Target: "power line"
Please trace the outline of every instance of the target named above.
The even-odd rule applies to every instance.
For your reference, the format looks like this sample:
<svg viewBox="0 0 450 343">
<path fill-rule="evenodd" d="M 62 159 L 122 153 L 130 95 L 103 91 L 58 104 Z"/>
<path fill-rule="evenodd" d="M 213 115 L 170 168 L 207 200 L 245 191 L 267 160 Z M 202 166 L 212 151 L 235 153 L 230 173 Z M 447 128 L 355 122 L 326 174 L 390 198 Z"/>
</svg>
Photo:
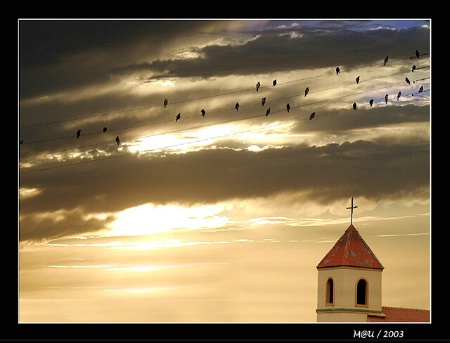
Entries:
<svg viewBox="0 0 450 343">
<path fill-rule="evenodd" d="M 233 136 L 274 127 L 280 126 L 282 124 L 273 124 L 267 127 L 255 128 L 229 134 L 212 136 L 206 138 L 159 147 L 146 149 L 146 152 L 156 151 L 171 148 L 194 144 L 210 140 Z M 35 169 L 31 170 L 21 171 L 22 174 L 43 171 L 60 168 L 93 162 L 98 162 L 103 160 L 122 157 L 134 154 L 130 152 L 125 154 L 119 155 L 101 157 L 97 157 L 94 159 L 81 161 L 74 163 L 61 165 Z M 237 119 L 233 119 L 214 124 L 195 126 L 197 127 L 181 128 L 176 130 L 145 136 L 139 135 L 140 139 L 185 131 L 188 131 L 204 127 L 220 125 L 228 123 L 263 117 L 259 114 L 254 116 Z M 286 111 L 286 109 L 271 111 L 271 115 Z M 327 115 L 330 115 L 342 112 L 342 111 L 329 112 L 328 110 Z M 354 94 L 344 95 L 335 99 L 349 96 Z M 98 146 L 97 145 L 85 146 L 83 148 Z M 305 117 L 303 118 L 305 121 L 309 118 Z M 73 148 L 65 150 L 68 151 L 73 150 Z M 428 89 L 422 92 L 430 91 Z M 330 100 L 322 100 L 326 102 Z M 320 113 L 317 117 L 321 117 Z M 300 107 L 299 105 L 294 107 Z"/>
<path fill-rule="evenodd" d="M 81 117 L 58 121 L 29 125 L 23 126 L 20 128 L 25 128 L 71 121 L 91 118 L 95 117 L 128 112 L 151 108 L 160 107 L 160 105 L 153 105 L 149 106 L 124 110 Z M 117 131 L 126 129 L 159 124 L 170 123 L 172 120 L 167 120 L 150 123 L 142 124 L 113 129 L 107 129 L 110 131 Z M 175 103 L 179 103 L 195 101 L 202 99 L 226 95 L 233 93 L 240 93 L 248 91 L 250 89 L 246 89 L 232 92 L 224 93 L 217 95 L 197 98 L 175 102 Z M 24 144 L 40 143 L 45 142 L 73 138 L 73 136 L 63 136 L 65 137 L 60 137 L 42 140 L 25 142 Z M 406 72 L 397 72 L 361 81 L 361 83 L 392 76 L 398 74 L 403 74 Z M 288 99 L 300 96 L 303 93 L 298 93 L 287 97 L 271 100 L 271 102 L 276 102 L 284 99 Z M 285 83 L 289 83 L 302 81 L 306 79 L 317 78 L 323 76 L 324 74 L 318 76 L 294 80 Z M 314 91 L 311 91 L 310 94 L 338 88 L 337 87 L 333 87 Z M 225 110 L 209 111 L 208 114 L 224 111 L 228 111 L 230 109 L 223 109 Z M 95 132 L 93 133 L 83 133 L 83 136 L 101 133 L 99 132 Z M 248 105 L 241 105 L 242 108 L 253 106 L 255 104 L 250 104 Z M 349 82 L 343 84 L 344 86 L 352 84 Z M 325 101 L 333 100 L 334 99 L 324 100 Z M 300 107 L 298 105 L 292 108 Z M 424 81 L 425 78 L 419 79 Z"/>
<path fill-rule="evenodd" d="M 159 107 L 162 105 L 152 105 L 143 107 L 136 108 L 69 119 L 51 122 L 21 126 L 24 128 L 65 122 L 90 118 L 107 115 L 135 111 L 155 107 Z M 233 122 L 261 117 L 262 114 L 237 119 L 236 118 L 216 123 L 191 127 L 185 127 L 171 131 L 145 136 L 140 135 L 139 138 L 145 138 L 191 130 Z M 226 137 L 262 129 L 251 129 L 237 133 L 215 136 L 191 142 L 186 142 L 164 147 L 145 150 L 149 152 L 184 145 L 198 143 L 204 141 Z M 112 158 L 120 157 L 130 155 L 126 154 L 124 155 L 117 155 L 105 157 L 97 157 L 91 160 L 82 161 L 75 163 L 23 171 L 20 173 L 27 173 L 52 169 L 69 166 Z M 367 94 L 367 90 L 363 92 L 347 94 L 328 99 L 320 100 L 310 103 L 290 106 L 290 110 L 301 108 L 306 108 L 328 101 L 334 101 L 342 98 L 364 94 Z M 171 102 L 172 105 L 233 94 L 247 92 L 255 88 L 246 88 L 240 90 L 179 101 Z M 163 124 L 172 122 L 174 120 L 165 120 L 148 123 L 107 130 L 110 132 L 152 125 Z M 329 75 L 328 72 L 320 75 L 288 81 L 284 83 L 280 83 L 277 85 L 283 85 L 317 78 Z M 31 142 L 27 142 L 24 144 L 30 144 L 46 142 L 71 138 L 73 140 L 73 136 L 67 136 Z M 292 95 L 271 100 L 271 104 L 303 95 L 303 93 L 297 93 Z M 399 74 L 405 74 L 405 71 L 402 71 L 384 75 L 361 81 L 366 82 Z M 208 111 L 209 116 L 211 114 L 232 110 L 229 108 Z M 82 146 L 78 148 L 92 148 L 106 144 L 103 142 L 93 145 Z M 310 94 L 338 88 L 338 87 L 333 87 L 329 88 L 311 91 Z M 194 115 L 192 116 L 183 117 L 183 120 L 197 118 L 201 115 Z M 272 110 L 271 115 L 287 110 L 285 109 Z M 93 132 L 82 135 L 84 136 L 102 134 L 101 132 Z M 429 92 L 429 89 L 410 94 L 413 96 L 423 92 Z M 256 106 L 259 104 L 251 104 L 243 105 L 242 108 Z M 354 83 L 346 82 L 339 87 L 352 85 Z M 58 152 L 69 151 L 74 151 L 74 148 L 69 148 Z M 430 77 L 417 79 L 413 82 L 429 79 Z M 336 112 L 329 112 L 326 114 L 332 114 Z M 271 88 L 271 86 L 264 86 L 260 88 L 266 87 Z M 420 68 L 430 68 L 428 66 Z M 21 158 L 29 157 L 25 155 Z M 309 119 L 305 116 L 304 120 Z M 379 89 L 373 91 L 378 91 L 382 91 Z M 367 68 L 371 66 L 361 67 Z M 319 117 L 323 114 L 318 114 Z M 381 88 L 386 89 L 387 87 Z"/>
<path fill-rule="evenodd" d="M 45 125 L 55 124 L 67 122 L 87 119 L 97 117 L 124 113 L 141 110 L 153 108 L 158 108 L 163 105 L 148 105 L 150 106 L 145 106 L 128 109 L 119 110 L 117 111 L 107 112 L 77 117 L 54 121 L 24 125 L 20 126 L 21 129 L 26 128 L 35 127 Z M 178 104 L 212 98 L 234 94 L 246 92 L 250 91 L 254 91 L 255 88 L 246 88 L 238 90 L 222 93 L 189 99 L 174 101 L 170 101 L 170 105 Z M 277 82 L 277 86 L 304 81 L 312 79 L 316 79 L 325 76 L 329 76 L 328 72 L 323 74 L 294 80 L 293 80 L 282 83 Z M 341 70 L 341 72 L 347 72 L 378 66 L 378 64 L 370 64 L 372 65 L 345 70 Z M 408 59 L 411 57 L 404 57 L 391 61 L 390 64 L 396 61 Z M 397 74 L 397 73 L 387 75 L 371 79 L 372 80 L 385 77 L 390 76 Z M 261 86 L 260 89 L 267 88 L 272 88 L 272 86 Z M 429 68 L 429 66 L 425 66 L 416 69 L 416 70 L 425 68 Z M 360 82 L 366 82 L 365 80 Z M 403 72 L 397 72 L 400 73 L 405 73 Z M 426 55 L 427 53 L 422 54 Z"/>
<path fill-rule="evenodd" d="M 260 115 L 247 117 L 240 119 L 225 120 L 225 122 L 215 123 L 193 127 L 182 128 L 171 131 L 156 134 L 150 136 L 155 136 L 191 130 L 233 122 L 240 120 L 245 120 L 260 117 Z M 355 93 L 347 94 L 327 99 L 300 105 L 291 105 L 289 110 L 293 110 L 297 108 L 307 108 L 317 104 L 357 95 L 365 94 L 368 92 L 362 91 Z M 110 130 L 112 132 L 117 131 L 121 131 L 133 128 L 142 127 L 153 125 L 173 122 L 173 120 L 168 120 L 155 122 L 136 125 L 123 127 Z M 66 136 L 62 137 L 44 140 L 29 142 L 26 144 L 39 143 L 68 138 L 73 139 L 73 136 Z M 273 103 L 299 96 L 301 94 L 295 94 L 290 96 L 276 99 L 270 101 Z M 85 133 L 84 136 L 95 135 L 103 135 L 105 134 L 99 131 L 97 132 Z M 201 117 L 198 115 L 194 115 L 192 116 L 183 117 L 183 120 Z M 103 144 L 103 142 L 98 144 L 82 146 L 80 148 L 94 147 Z M 258 103 L 253 103 L 242 107 L 258 106 Z M 277 111 L 272 111 L 272 114 L 285 111 L 285 108 Z M 315 92 L 319 92 L 332 89 L 334 88 L 327 88 Z M 58 150 L 61 151 L 69 151 L 74 149 L 72 147 L 64 150 Z M 374 90 L 375 91 L 380 91 L 386 89 L 386 87 Z M 216 113 L 221 111 L 212 111 L 208 113 Z M 26 157 L 28 155 L 22 155 L 22 157 Z M 414 94 L 419 94 L 419 92 L 415 92 Z M 226 109 L 228 112 L 230 109 Z"/>
</svg>

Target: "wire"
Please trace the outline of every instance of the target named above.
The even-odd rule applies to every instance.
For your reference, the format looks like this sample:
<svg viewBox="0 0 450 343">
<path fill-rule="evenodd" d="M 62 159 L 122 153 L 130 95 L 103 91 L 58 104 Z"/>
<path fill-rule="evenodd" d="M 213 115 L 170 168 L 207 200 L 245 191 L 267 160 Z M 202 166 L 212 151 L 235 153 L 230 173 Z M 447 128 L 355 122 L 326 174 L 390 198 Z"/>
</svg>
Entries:
<svg viewBox="0 0 450 343">
<path fill-rule="evenodd" d="M 152 108 L 158 108 L 163 105 L 148 105 L 150 106 L 139 107 L 117 111 L 67 119 L 63 120 L 25 125 L 20 128 L 27 128 L 92 118 L 109 115 L 129 112 Z M 251 119 L 264 116 L 261 114 L 237 119 L 230 119 L 222 122 L 177 129 L 152 135 L 146 136 L 139 135 L 139 139 L 175 133 L 228 123 Z M 235 133 L 216 136 L 206 138 L 195 141 L 181 143 L 158 148 L 146 149 L 147 152 L 197 143 L 214 139 L 222 138 L 259 130 L 266 129 L 267 127 L 262 128 L 251 129 Z M 21 173 L 27 173 L 47 170 L 74 165 L 113 158 L 123 157 L 131 154 L 126 154 L 103 157 L 97 157 L 94 159 L 82 161 L 75 163 L 28 170 L 21 170 Z M 195 101 L 251 91 L 255 92 L 255 88 L 245 88 L 239 90 L 178 101 L 171 102 L 171 105 Z M 365 91 L 337 96 L 333 98 L 318 101 L 300 105 L 291 105 L 289 113 L 293 110 L 299 108 L 307 108 L 328 101 L 334 101 L 342 98 L 364 94 L 368 93 Z M 174 120 L 165 120 L 113 129 L 108 129 L 108 132 L 121 131 L 138 127 L 169 123 Z M 292 80 L 282 83 L 277 83 L 277 87 L 289 84 L 319 78 L 325 76 L 329 76 L 329 72 L 320 75 L 304 78 Z M 32 144 L 67 139 L 73 139 L 73 136 L 60 137 L 21 143 L 19 144 Z M 399 71 L 391 74 L 374 77 L 370 79 L 360 81 L 359 83 L 372 81 L 376 79 L 380 79 L 399 74 L 405 74 L 405 71 Z M 339 88 L 350 85 L 355 83 L 347 82 L 337 87 L 315 90 L 307 94 L 312 94 Z M 303 95 L 303 93 L 297 93 L 292 95 L 271 100 L 271 104 Z M 226 108 L 212 111 L 208 111 L 208 115 L 221 112 L 227 112 L 232 109 Z M 104 145 L 106 144 L 103 142 L 97 144 L 82 146 L 78 148 L 92 148 Z M 240 108 L 258 106 L 259 102 L 240 106 Z M 200 114 L 191 116 L 183 117 L 183 120 L 196 118 L 200 118 Z M 90 133 L 83 133 L 83 136 L 102 134 L 102 132 L 92 132 Z M 272 110 L 271 115 L 288 110 L 284 109 Z M 429 89 L 410 94 L 413 96 L 420 93 L 429 92 Z M 58 151 L 63 152 L 74 151 L 74 147 Z M 413 82 L 421 81 L 431 78 L 426 76 L 425 78 L 417 79 Z M 311 120 L 309 112 L 303 120 Z M 358 68 L 359 69 L 371 67 L 379 64 L 376 64 Z M 416 69 L 423 69 L 430 68 L 430 66 L 426 66 Z M 272 86 L 259 86 L 262 88 L 272 88 Z M 327 116 L 336 112 L 328 112 Z M 29 156 L 23 155 L 22 159 Z M 411 57 L 405 57 L 400 59 L 406 59 Z M 316 114 L 319 118 L 322 114 Z M 381 91 L 380 88 L 374 91 Z M 134 140 L 129 140 L 126 142 L 131 142 Z M 381 88 L 386 90 L 386 87 Z"/>
</svg>

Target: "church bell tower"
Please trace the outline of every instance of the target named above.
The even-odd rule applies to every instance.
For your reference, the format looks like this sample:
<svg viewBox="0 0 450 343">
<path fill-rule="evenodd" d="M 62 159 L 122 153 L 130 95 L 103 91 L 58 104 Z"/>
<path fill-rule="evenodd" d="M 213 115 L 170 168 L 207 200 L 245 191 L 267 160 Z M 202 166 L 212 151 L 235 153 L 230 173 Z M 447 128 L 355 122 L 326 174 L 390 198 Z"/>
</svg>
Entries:
<svg viewBox="0 0 450 343">
<path fill-rule="evenodd" d="M 350 207 L 346 208 L 351 210 L 351 221 L 350 225 L 328 253 L 324 257 L 316 267 L 318 271 L 317 322 L 367 322 L 367 315 L 383 316 L 382 307 L 382 272 L 384 267 L 366 243 L 352 223 L 353 211 L 358 206 L 353 206 L 353 197 Z"/>
</svg>

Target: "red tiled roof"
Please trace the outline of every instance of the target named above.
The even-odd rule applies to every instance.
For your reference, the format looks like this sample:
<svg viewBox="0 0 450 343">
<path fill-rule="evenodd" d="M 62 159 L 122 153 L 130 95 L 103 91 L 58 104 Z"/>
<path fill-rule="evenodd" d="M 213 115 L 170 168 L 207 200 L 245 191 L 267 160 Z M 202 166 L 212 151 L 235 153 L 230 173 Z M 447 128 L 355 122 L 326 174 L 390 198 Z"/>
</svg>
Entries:
<svg viewBox="0 0 450 343">
<path fill-rule="evenodd" d="M 405 308 L 393 307 L 389 307 L 383 306 L 382 311 L 385 315 L 385 317 L 381 317 L 372 315 L 368 315 L 368 322 L 430 322 L 430 310 L 418 309 Z"/>
<path fill-rule="evenodd" d="M 317 266 L 316 268 L 322 268 L 340 266 L 347 266 L 367 268 L 378 269 L 385 269 L 375 255 L 360 235 L 354 226 L 351 224 L 329 252 L 325 256 Z"/>
</svg>

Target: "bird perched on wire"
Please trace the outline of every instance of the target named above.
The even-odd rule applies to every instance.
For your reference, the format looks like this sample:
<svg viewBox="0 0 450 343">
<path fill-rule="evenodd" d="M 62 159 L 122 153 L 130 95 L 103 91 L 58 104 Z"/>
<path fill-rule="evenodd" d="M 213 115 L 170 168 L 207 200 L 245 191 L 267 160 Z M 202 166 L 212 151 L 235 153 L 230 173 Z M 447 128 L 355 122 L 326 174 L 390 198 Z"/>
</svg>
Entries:
<svg viewBox="0 0 450 343">
<path fill-rule="evenodd" d="M 273 81 L 273 86 L 276 86 L 277 85 L 277 81 L 275 78 Z"/>
<path fill-rule="evenodd" d="M 423 91 L 423 87 L 422 85 L 419 89 L 418 93 L 424 92 Z"/>
<path fill-rule="evenodd" d="M 119 136 L 116 136 L 115 140 L 118 146 L 119 144 L 120 146 L 120 140 Z"/>
<path fill-rule="evenodd" d="M 414 66 L 413 64 L 412 68 L 412 72 L 413 72 L 417 69 L 415 64 Z"/>
<path fill-rule="evenodd" d="M 369 102 L 369 103 L 372 108 L 373 104 L 374 98 L 373 100 L 372 98 Z"/>
<path fill-rule="evenodd" d="M 104 127 L 103 129 L 103 133 L 105 133 L 107 131 L 107 127 Z"/>
<path fill-rule="evenodd" d="M 309 115 L 309 120 L 312 120 L 315 116 L 315 112 L 312 112 L 310 116 Z"/>
<path fill-rule="evenodd" d="M 304 96 L 306 97 L 309 92 L 309 87 L 306 87 Z"/>
<path fill-rule="evenodd" d="M 353 109 L 356 110 L 357 109 L 357 105 L 355 101 L 353 104 Z"/>
<path fill-rule="evenodd" d="M 260 82 L 258 81 L 256 85 L 256 90 L 258 93 L 260 86 Z"/>
<path fill-rule="evenodd" d="M 356 79 L 356 84 L 359 84 L 360 76 L 357 76 Z"/>
<path fill-rule="evenodd" d="M 418 59 L 420 55 L 418 50 L 416 48 L 415 54 Z"/>
<path fill-rule="evenodd" d="M 388 94 L 386 94 L 385 97 L 385 102 L 387 105 L 388 101 Z"/>
<path fill-rule="evenodd" d="M 398 101 L 401 96 L 401 91 L 399 91 L 397 95 L 397 99 Z"/>
<path fill-rule="evenodd" d="M 181 117 L 181 113 L 178 113 L 176 117 L 176 123 Z"/>
<path fill-rule="evenodd" d="M 237 112 L 239 108 L 239 106 L 240 106 L 238 102 L 235 104 L 235 108 Z"/>
<path fill-rule="evenodd" d="M 80 137 L 81 133 L 81 129 L 77 130 L 77 139 Z"/>
<path fill-rule="evenodd" d="M 291 107 L 289 103 L 287 103 L 286 107 L 288 114 L 290 111 L 290 107 Z"/>
<path fill-rule="evenodd" d="M 407 76 L 406 78 L 405 76 L 405 80 L 408 84 L 409 85 L 410 85 L 410 81 Z"/>
<path fill-rule="evenodd" d="M 168 104 L 168 100 L 166 98 L 164 101 L 164 107 L 165 109 Z"/>
<path fill-rule="evenodd" d="M 340 72 L 340 68 L 338 67 L 340 66 L 336 67 L 336 74 L 338 75 Z"/>
<path fill-rule="evenodd" d="M 202 116 L 205 117 L 206 112 L 205 111 L 203 108 L 201 111 Z"/>
<path fill-rule="evenodd" d="M 263 107 L 266 101 L 266 97 L 263 97 L 262 100 L 262 105 Z"/>
<path fill-rule="evenodd" d="M 388 61 L 389 57 L 387 55 L 384 60 L 384 64 L 385 66 Z"/>
<path fill-rule="evenodd" d="M 267 117 L 270 113 L 270 109 L 269 107 L 266 111 L 266 115 Z"/>
</svg>

